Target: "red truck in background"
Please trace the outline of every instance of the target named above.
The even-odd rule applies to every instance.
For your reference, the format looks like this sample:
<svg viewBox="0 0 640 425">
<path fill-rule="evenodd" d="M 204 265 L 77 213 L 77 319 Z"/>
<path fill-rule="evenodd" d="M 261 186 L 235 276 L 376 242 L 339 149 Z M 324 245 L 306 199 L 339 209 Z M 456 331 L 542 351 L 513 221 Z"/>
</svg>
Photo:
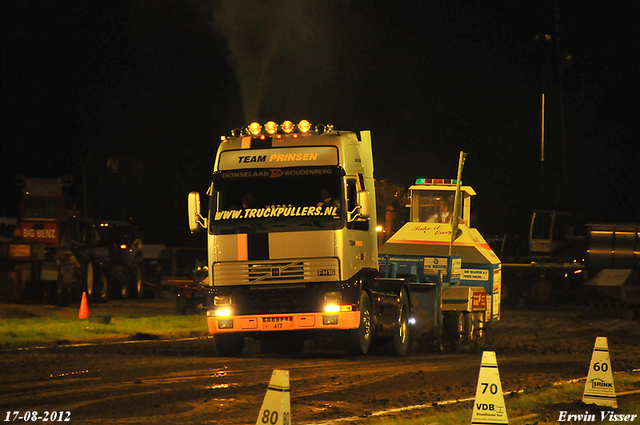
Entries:
<svg viewBox="0 0 640 425">
<path fill-rule="evenodd" d="M 63 183 L 61 179 L 25 179 L 22 193 L 17 226 L 11 239 L 2 243 L 0 247 L 0 285 L 2 298 L 11 302 L 27 300 L 41 300 L 59 305 L 68 305 L 72 301 L 82 276 L 82 265 L 73 246 L 83 239 L 84 226 L 76 208 L 66 209 L 63 192 Z"/>
</svg>

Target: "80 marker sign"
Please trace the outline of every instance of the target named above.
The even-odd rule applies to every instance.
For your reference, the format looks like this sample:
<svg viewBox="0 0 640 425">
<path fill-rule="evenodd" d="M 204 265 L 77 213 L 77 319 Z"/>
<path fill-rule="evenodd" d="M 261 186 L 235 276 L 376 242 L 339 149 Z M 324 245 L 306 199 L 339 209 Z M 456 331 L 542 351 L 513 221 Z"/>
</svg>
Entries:
<svg viewBox="0 0 640 425">
<path fill-rule="evenodd" d="M 277 425 L 281 422 L 278 422 L 279 418 L 279 412 L 276 410 L 271 411 L 266 409 L 261 412 L 261 418 L 260 423 L 270 425 Z M 290 412 L 285 411 L 282 415 L 282 425 L 290 425 Z"/>
</svg>

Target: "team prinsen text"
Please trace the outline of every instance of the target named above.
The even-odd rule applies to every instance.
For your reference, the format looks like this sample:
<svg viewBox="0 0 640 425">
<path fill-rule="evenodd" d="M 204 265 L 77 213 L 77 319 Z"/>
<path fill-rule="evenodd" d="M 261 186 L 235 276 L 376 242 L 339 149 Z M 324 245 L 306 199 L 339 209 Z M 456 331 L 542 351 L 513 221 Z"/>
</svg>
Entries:
<svg viewBox="0 0 640 425">
<path fill-rule="evenodd" d="M 600 411 L 600 418 L 595 414 L 591 414 L 587 411 L 579 414 L 569 413 L 566 411 L 560 411 L 559 415 L 558 422 L 571 422 L 575 421 L 588 422 L 594 422 L 598 421 L 605 422 L 632 422 L 639 416 L 636 414 L 617 414 L 612 411 Z"/>
</svg>

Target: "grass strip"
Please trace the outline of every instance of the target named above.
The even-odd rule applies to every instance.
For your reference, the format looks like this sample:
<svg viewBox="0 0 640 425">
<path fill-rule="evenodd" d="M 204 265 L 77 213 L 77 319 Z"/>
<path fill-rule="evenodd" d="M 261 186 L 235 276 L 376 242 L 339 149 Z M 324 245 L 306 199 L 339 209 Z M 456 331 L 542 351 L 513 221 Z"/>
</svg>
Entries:
<svg viewBox="0 0 640 425">
<path fill-rule="evenodd" d="M 108 325 L 83 319 L 58 317 L 50 317 L 7 319 L 0 320 L 0 349 L 7 350 L 35 346 L 68 343 L 75 343 L 130 338 L 137 335 L 147 335 L 159 337 L 163 335 L 178 336 L 193 336 L 205 334 L 207 330 L 206 319 L 200 315 L 187 315 L 183 316 L 120 317 L 112 317 Z"/>
</svg>

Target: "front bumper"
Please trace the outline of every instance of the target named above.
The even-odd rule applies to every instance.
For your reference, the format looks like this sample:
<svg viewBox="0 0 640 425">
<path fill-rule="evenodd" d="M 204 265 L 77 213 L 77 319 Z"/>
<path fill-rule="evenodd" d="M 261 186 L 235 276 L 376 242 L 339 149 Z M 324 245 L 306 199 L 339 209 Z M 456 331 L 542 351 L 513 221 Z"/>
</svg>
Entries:
<svg viewBox="0 0 640 425">
<path fill-rule="evenodd" d="M 207 314 L 207 321 L 209 333 L 213 335 L 222 333 L 243 332 L 262 332 L 308 330 L 338 330 L 357 329 L 360 324 L 360 311 L 321 313 L 266 314 L 231 316 L 215 316 L 215 311 L 209 310 Z"/>
</svg>

